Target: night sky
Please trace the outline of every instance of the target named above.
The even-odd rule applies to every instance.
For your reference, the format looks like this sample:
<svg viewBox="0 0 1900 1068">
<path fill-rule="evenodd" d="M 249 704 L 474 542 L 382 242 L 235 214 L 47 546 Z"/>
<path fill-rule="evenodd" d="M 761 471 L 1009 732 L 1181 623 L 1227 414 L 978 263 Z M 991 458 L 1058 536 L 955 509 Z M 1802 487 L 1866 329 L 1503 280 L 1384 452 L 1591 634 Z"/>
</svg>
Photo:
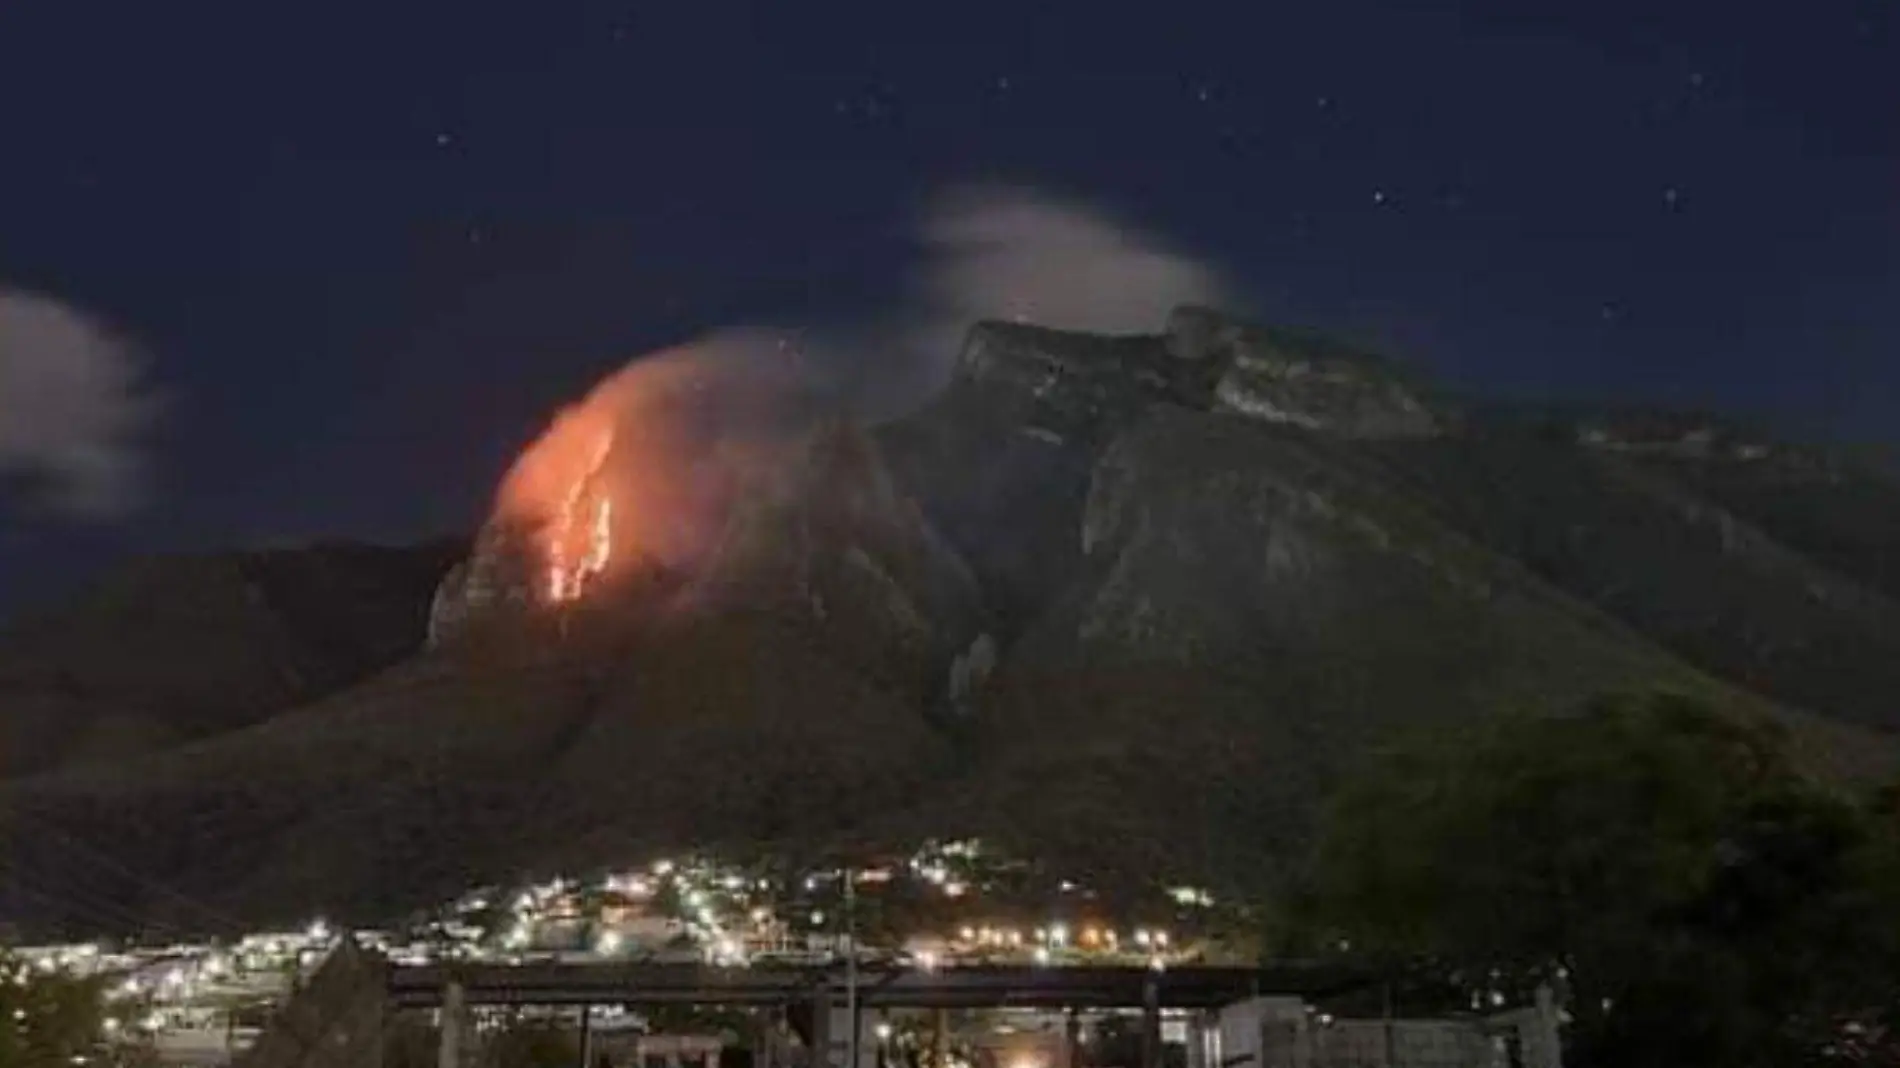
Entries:
<svg viewBox="0 0 1900 1068">
<path fill-rule="evenodd" d="M 105 500 L 77 506 L 57 486 L 73 474 L 36 452 L 33 399 L 5 365 L 33 360 L 31 329 L 0 336 L 0 615 L 63 591 L 115 556 L 136 551 L 293 543 L 327 535 L 391 540 L 473 527 L 508 460 L 558 406 L 631 357 L 728 323 L 847 324 L 878 313 L 914 256 L 917 206 L 949 183 L 985 182 L 1042 191 L 1132 223 L 1222 270 L 1260 315 L 1366 339 L 1461 386 L 1514 394 L 1635 398 L 1765 414 L 1800 434 L 1892 440 L 1900 420 L 1900 29 L 1892 1 L 1416 4 L 1132 3 L 642 3 L 156 3 L 151 0 L 0 1 L 0 292 L 54 299 L 144 355 L 144 379 L 111 383 L 151 416 Z"/>
</svg>

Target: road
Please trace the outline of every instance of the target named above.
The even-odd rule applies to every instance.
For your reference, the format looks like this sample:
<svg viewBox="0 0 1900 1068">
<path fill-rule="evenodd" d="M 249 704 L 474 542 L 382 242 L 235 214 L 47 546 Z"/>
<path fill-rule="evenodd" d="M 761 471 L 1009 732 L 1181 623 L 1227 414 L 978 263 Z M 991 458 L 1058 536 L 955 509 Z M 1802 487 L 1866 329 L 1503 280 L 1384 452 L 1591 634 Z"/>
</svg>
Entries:
<svg viewBox="0 0 1900 1068">
<path fill-rule="evenodd" d="M 1333 964 L 1288 962 L 1261 968 L 1185 967 L 1160 970 L 1131 967 L 1024 967 L 992 966 L 862 969 L 858 979 L 858 999 L 866 1007 L 947 1008 L 1015 1007 L 1030 1008 L 1210 1008 L 1262 994 L 1326 997 L 1362 987 L 1370 980 L 1364 975 Z M 719 967 L 689 964 L 575 963 L 428 965 L 391 968 L 389 983 L 393 1003 L 402 1007 L 436 1006 L 450 981 L 460 981 L 469 1005 L 681 1004 L 782 1005 L 807 1001 L 826 991 L 841 1001 L 847 984 L 841 968 Z"/>
</svg>

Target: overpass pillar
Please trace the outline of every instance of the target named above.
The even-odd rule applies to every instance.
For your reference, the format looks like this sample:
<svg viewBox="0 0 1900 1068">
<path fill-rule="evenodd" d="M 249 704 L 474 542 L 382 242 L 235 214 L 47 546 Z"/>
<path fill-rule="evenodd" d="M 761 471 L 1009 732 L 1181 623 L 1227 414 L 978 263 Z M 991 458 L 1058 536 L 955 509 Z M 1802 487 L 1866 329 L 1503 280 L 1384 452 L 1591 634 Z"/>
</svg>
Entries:
<svg viewBox="0 0 1900 1068">
<path fill-rule="evenodd" d="M 779 1068 L 787 1063 L 782 1051 L 780 1022 L 773 1013 L 761 1010 L 754 1013 L 750 1021 L 754 1068 Z"/>
<path fill-rule="evenodd" d="M 444 988 L 440 1016 L 440 1030 L 437 1068 L 463 1068 L 465 1041 L 467 1034 L 467 1009 L 464 989 L 461 982 L 452 979 Z"/>
<path fill-rule="evenodd" d="M 814 1068 L 837 1068 L 832 1053 L 833 1032 L 832 1023 L 832 1005 L 828 992 L 821 988 L 813 997 L 811 1004 L 810 1047 L 809 1063 Z"/>
<path fill-rule="evenodd" d="M 875 1034 L 875 1019 L 855 1005 L 825 1002 L 820 1005 L 820 1015 L 829 1018 L 824 1028 L 829 1042 L 820 1049 L 826 1051 L 825 1062 L 833 1068 L 878 1068 L 878 1057 L 881 1045 Z M 858 1064 L 851 1065 L 853 1050 L 857 1055 Z M 857 1033 L 855 1043 L 851 1040 L 855 1023 Z"/>
<path fill-rule="evenodd" d="M 583 1004 L 580 1010 L 578 1053 L 579 1059 L 578 1068 L 593 1068 L 592 1061 L 591 1004 Z"/>
<path fill-rule="evenodd" d="M 1156 976 L 1150 974 L 1143 982 L 1143 1002 L 1141 1020 L 1141 1068 L 1161 1068 L 1162 1056 L 1162 1043 L 1159 1000 L 1159 984 Z"/>
<path fill-rule="evenodd" d="M 1197 1011 L 1188 1019 L 1186 1058 L 1187 1068 L 1221 1068 L 1223 1058 L 1220 1046 L 1220 1030 L 1211 1013 Z"/>
</svg>

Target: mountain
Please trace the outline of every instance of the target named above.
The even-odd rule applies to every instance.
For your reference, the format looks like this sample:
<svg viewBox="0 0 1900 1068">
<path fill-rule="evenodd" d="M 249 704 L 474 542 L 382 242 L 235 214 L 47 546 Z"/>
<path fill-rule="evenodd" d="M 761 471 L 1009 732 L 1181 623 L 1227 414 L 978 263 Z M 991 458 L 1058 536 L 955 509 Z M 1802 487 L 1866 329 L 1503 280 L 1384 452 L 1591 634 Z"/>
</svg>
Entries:
<svg viewBox="0 0 1900 1068">
<path fill-rule="evenodd" d="M 616 563 L 571 604 L 543 597 L 533 539 L 493 524 L 440 588 L 408 587 L 406 643 L 386 670 L 245 704 L 151 743 L 138 762 L 43 761 L 0 787 L 0 829 L 8 838 L 0 907 L 26 923 L 228 925 L 256 917 L 375 917 L 487 878 L 626 862 L 675 847 L 809 853 L 925 835 L 977 833 L 1107 879 L 1184 878 L 1242 896 L 1272 885 L 1302 853 L 1316 802 L 1367 748 L 1398 732 L 1453 731 L 1489 713 L 1561 714 L 1601 690 L 1666 685 L 1781 724 L 1811 770 L 1847 783 L 1889 779 L 1900 769 L 1900 591 L 1900 490 L 1881 469 L 1696 415 L 1503 407 L 1449 396 L 1401 365 L 1303 331 L 1246 324 L 1205 308 L 1181 308 L 1156 335 L 1108 338 L 1002 322 L 976 325 L 944 390 L 911 416 L 872 428 L 821 420 L 739 484 L 706 553 L 685 569 Z M 199 656 L 207 696 L 221 673 L 243 682 L 258 656 Z M 91 653 L 109 660 L 145 639 L 132 627 L 98 631 Z M 7 716 L 58 691 L 45 681 L 5 691 Z M 435 639 L 421 649 L 421 619 L 433 613 Z M 277 633 L 238 615 L 236 633 Z"/>
</svg>

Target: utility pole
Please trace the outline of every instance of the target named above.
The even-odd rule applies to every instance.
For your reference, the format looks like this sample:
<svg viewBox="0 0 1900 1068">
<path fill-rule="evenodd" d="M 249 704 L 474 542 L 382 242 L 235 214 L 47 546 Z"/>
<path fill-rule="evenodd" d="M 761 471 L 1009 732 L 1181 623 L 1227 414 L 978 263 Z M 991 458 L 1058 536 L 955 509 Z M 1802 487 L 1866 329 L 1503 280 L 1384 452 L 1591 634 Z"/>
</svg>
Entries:
<svg viewBox="0 0 1900 1068">
<path fill-rule="evenodd" d="M 844 886 L 847 1016 L 850 1031 L 848 1043 L 848 1059 L 846 1068 L 860 1068 L 859 1060 L 860 1030 L 857 981 L 857 958 L 855 934 L 855 873 L 848 865 L 843 871 Z"/>
<path fill-rule="evenodd" d="M 1159 984 L 1157 976 L 1151 972 L 1144 980 L 1142 992 L 1143 1002 L 1141 1021 L 1141 1068 L 1162 1068 L 1162 1045 L 1160 1023 Z"/>
<path fill-rule="evenodd" d="M 591 1004 L 583 1004 L 581 1008 L 579 1035 L 579 1046 L 580 1068 L 591 1068 L 590 1060 L 591 1054 Z"/>
<path fill-rule="evenodd" d="M 1384 1050 L 1383 1063 L 1386 1068 L 1390 1068 L 1395 1062 L 1395 1030 L 1393 988 L 1391 981 L 1388 977 L 1382 988 L 1382 1007 Z"/>
</svg>

